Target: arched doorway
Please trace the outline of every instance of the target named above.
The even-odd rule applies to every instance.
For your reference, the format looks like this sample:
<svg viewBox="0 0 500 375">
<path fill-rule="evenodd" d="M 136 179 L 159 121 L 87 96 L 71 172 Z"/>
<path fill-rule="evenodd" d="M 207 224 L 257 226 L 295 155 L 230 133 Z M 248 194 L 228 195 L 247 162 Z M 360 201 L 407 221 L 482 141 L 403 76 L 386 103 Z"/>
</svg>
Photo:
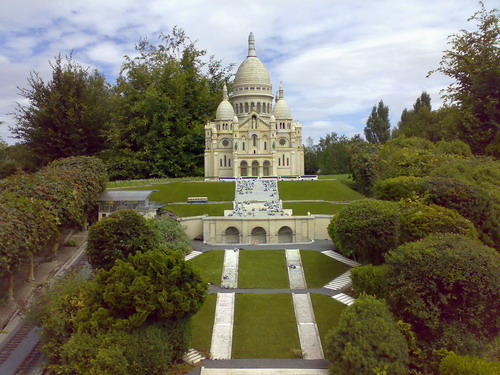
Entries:
<svg viewBox="0 0 500 375">
<path fill-rule="evenodd" d="M 240 241 L 239 235 L 240 233 L 238 229 L 234 227 L 228 227 L 225 231 L 225 240 L 224 238 L 225 243 L 231 244 L 234 243 L 239 243 Z"/>
<path fill-rule="evenodd" d="M 270 162 L 266 160 L 265 162 L 264 160 L 263 167 L 263 176 L 270 176 Z"/>
<path fill-rule="evenodd" d="M 284 226 L 280 228 L 278 232 L 278 242 L 281 243 L 292 243 L 293 241 L 293 233 L 290 227 L 286 226 Z"/>
<path fill-rule="evenodd" d="M 258 161 L 253 161 L 252 164 L 252 176 L 258 176 L 259 174 L 259 165 Z"/>
<path fill-rule="evenodd" d="M 255 242 L 260 243 L 265 243 L 267 242 L 267 238 L 265 229 L 261 227 L 256 227 L 252 230 L 251 235 L 251 240 L 253 244 Z"/>
<path fill-rule="evenodd" d="M 243 176 L 247 176 L 248 163 L 246 161 L 242 161 L 240 164 L 240 175 Z"/>
</svg>

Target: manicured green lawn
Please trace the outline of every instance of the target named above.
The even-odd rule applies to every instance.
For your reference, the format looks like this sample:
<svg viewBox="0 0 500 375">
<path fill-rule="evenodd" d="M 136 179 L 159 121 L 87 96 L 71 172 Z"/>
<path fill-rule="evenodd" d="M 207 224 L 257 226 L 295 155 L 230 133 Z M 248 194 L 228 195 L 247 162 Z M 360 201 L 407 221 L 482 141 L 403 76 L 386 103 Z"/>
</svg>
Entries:
<svg viewBox="0 0 500 375">
<path fill-rule="evenodd" d="M 279 190 L 280 198 L 284 200 L 317 200 L 338 201 L 362 199 L 363 195 L 355 191 L 338 181 L 330 180 L 320 180 L 316 181 L 279 181 Z"/>
<path fill-rule="evenodd" d="M 236 294 L 232 354 L 232 358 L 294 358 L 292 350 L 300 348 L 295 316 L 291 294 Z"/>
<path fill-rule="evenodd" d="M 215 285 L 220 285 L 221 283 L 223 263 L 224 261 L 224 250 L 211 250 L 213 251 L 208 251 L 188 261 L 199 271 L 199 272 L 204 279 L 208 282 L 210 282 Z"/>
<path fill-rule="evenodd" d="M 293 209 L 293 215 L 305 215 L 309 212 L 312 214 L 327 214 L 332 215 L 338 213 L 346 204 L 332 204 L 324 202 L 304 202 L 300 203 L 294 202 L 284 202 L 282 206 L 286 209 Z"/>
<path fill-rule="evenodd" d="M 284 250 L 240 250 L 239 263 L 238 288 L 289 288 L 289 285 L 285 254 Z"/>
<path fill-rule="evenodd" d="M 213 328 L 216 304 L 216 294 L 209 294 L 206 299 L 200 310 L 192 317 L 192 347 L 205 352 L 210 352 L 212 333 Z"/>
<path fill-rule="evenodd" d="M 319 252 L 311 250 L 301 250 L 300 253 L 308 288 L 317 288 L 321 287 L 341 274 L 349 269 L 350 267 L 344 264 L 324 255 Z"/>
<path fill-rule="evenodd" d="M 317 324 L 323 347 L 324 348 L 325 344 L 324 340 L 325 336 L 331 328 L 335 327 L 338 323 L 341 313 L 347 306 L 337 301 L 330 297 L 322 295 L 315 294 L 311 294 L 311 298 Z"/>
<path fill-rule="evenodd" d="M 203 181 L 205 177 L 185 177 L 181 178 L 157 178 L 143 179 L 131 180 L 109 181 L 107 184 L 107 188 L 113 188 L 132 187 L 149 186 L 157 184 L 162 184 L 170 182 L 191 181 Z"/>
<path fill-rule="evenodd" d="M 187 202 L 187 197 L 208 197 L 208 201 L 233 201 L 234 199 L 235 184 L 230 182 L 170 182 L 172 183 L 158 184 L 148 186 L 123 189 L 126 190 L 160 190 L 151 195 L 151 200 L 161 203 L 178 202 Z"/>
<path fill-rule="evenodd" d="M 224 203 L 222 204 L 183 204 L 179 205 L 175 204 L 166 205 L 163 209 L 174 212 L 177 216 L 181 217 L 196 216 L 201 216 L 205 214 L 212 216 L 224 216 L 224 210 L 229 210 L 233 208 L 232 203 Z"/>
</svg>

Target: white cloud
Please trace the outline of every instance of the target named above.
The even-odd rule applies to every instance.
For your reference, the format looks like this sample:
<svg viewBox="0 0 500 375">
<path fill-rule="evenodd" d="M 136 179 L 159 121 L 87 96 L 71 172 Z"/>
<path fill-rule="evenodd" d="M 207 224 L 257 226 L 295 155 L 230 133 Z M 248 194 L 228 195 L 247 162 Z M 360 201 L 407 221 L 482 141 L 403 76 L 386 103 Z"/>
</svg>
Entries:
<svg viewBox="0 0 500 375">
<path fill-rule="evenodd" d="M 25 86 L 30 70 L 40 71 L 43 77 L 50 77 L 50 68 L 47 62 L 60 52 L 64 55 L 73 50 L 75 59 L 82 64 L 96 67 L 108 75 L 108 81 L 113 82 L 125 55 L 134 54 L 134 46 L 142 36 L 155 42 L 159 32 L 168 32 L 177 24 L 202 48 L 228 64 L 232 62 L 239 64 L 246 56 L 246 39 L 251 30 L 257 37 L 257 53 L 269 69 L 275 89 L 281 79 L 285 83 L 286 97 L 293 113 L 304 125 L 304 136 L 313 135 L 316 140 L 331 128 L 338 133 L 354 134 L 362 131 L 364 120 L 373 106 L 381 99 L 389 106 L 392 124 L 396 124 L 403 108 L 410 107 L 423 90 L 429 91 L 435 108 L 440 104 L 439 91 L 449 83 L 445 76 L 434 75 L 426 80 L 426 72 L 438 66 L 448 35 L 474 26 L 465 20 L 479 8 L 477 0 L 461 0 L 458 6 L 456 0 L 410 0 L 403 2 L 399 0 L 361 1 L 287 0 L 240 2 L 232 0 L 150 0 L 141 2 L 134 0 L 54 0 L 49 1 L 21 0 L 0 2 L 0 117 L 13 110 L 18 91 L 15 86 Z M 485 0 L 486 8 L 494 8 L 494 0 Z M 5 139 L 4 126 L 0 131 Z"/>
</svg>

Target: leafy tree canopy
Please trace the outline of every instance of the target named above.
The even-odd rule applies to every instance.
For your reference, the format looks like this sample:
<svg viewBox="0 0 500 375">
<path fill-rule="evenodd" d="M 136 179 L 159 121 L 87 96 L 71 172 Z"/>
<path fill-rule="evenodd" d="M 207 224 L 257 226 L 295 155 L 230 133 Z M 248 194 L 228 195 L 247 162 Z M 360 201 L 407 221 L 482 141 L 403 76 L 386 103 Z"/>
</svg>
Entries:
<svg viewBox="0 0 500 375">
<path fill-rule="evenodd" d="M 481 1 L 481 9 L 468 19 L 477 22 L 477 29 L 473 31 L 462 30 L 458 33 L 450 36 L 449 41 L 450 49 L 445 51 L 438 68 L 430 72 L 429 75 L 438 72 L 450 77 L 453 81 L 444 92 L 443 98 L 459 108 L 459 122 L 458 129 L 460 138 L 470 145 L 474 153 L 481 154 L 498 148 L 498 124 L 500 124 L 500 51 L 499 38 L 500 30 L 498 9 L 487 10 Z"/>
<path fill-rule="evenodd" d="M 63 59 L 60 55 L 55 57 L 55 61 L 50 63 L 52 70 L 52 78 L 46 83 L 37 72 L 32 72 L 28 81 L 28 88 L 20 88 L 20 95 L 29 101 L 29 105 L 18 104 L 15 114 L 17 124 L 10 130 L 36 154 L 39 166 L 56 159 L 81 155 L 92 155 L 104 149 L 105 143 L 104 127 L 109 118 L 109 87 L 104 78 L 97 70 L 90 71 L 77 63 L 71 56 Z"/>
<path fill-rule="evenodd" d="M 384 143 L 390 139 L 389 107 L 385 106 L 382 100 L 378 103 L 378 106 L 374 106 L 364 129 L 365 137 L 369 143 L 379 144 Z"/>
</svg>

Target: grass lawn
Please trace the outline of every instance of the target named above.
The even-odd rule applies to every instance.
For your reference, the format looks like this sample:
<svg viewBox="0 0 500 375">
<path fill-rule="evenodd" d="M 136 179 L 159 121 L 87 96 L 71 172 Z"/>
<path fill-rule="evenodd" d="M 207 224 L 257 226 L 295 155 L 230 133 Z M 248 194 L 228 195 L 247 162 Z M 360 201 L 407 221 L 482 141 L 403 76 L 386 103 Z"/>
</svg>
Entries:
<svg viewBox="0 0 500 375">
<path fill-rule="evenodd" d="M 341 313 L 347 306 L 337 301 L 330 297 L 322 295 L 311 294 L 311 299 L 314 311 L 316 321 L 322 344 L 324 349 L 325 344 L 324 340 L 325 336 L 329 330 L 337 325 L 340 317 Z"/>
<path fill-rule="evenodd" d="M 362 199 L 364 196 L 338 181 L 330 180 L 320 180 L 316 181 L 279 181 L 279 190 L 280 198 L 284 200 L 317 200 L 338 201 Z"/>
<path fill-rule="evenodd" d="M 291 350 L 300 348 L 295 316 L 291 294 L 236 294 L 232 354 L 232 358 L 295 358 Z"/>
<path fill-rule="evenodd" d="M 199 271 L 199 272 L 204 279 L 208 282 L 210 282 L 215 285 L 220 285 L 221 283 L 223 263 L 224 261 L 224 250 L 211 250 L 213 251 L 208 251 L 188 261 Z"/>
<path fill-rule="evenodd" d="M 235 187 L 234 183 L 224 182 L 177 182 L 179 181 L 162 184 L 158 184 L 147 186 L 132 188 L 127 188 L 123 190 L 160 190 L 151 195 L 151 200 L 161 203 L 178 202 L 187 202 L 187 197 L 208 197 L 208 201 L 234 201 L 234 195 Z"/>
<path fill-rule="evenodd" d="M 317 288 L 321 287 L 341 274 L 349 269 L 350 267 L 344 264 L 313 250 L 301 250 L 300 253 L 308 288 Z"/>
<path fill-rule="evenodd" d="M 202 307 L 192 318 L 192 347 L 205 352 L 210 352 L 212 333 L 213 328 L 216 304 L 216 294 L 209 294 L 207 297 Z"/>
<path fill-rule="evenodd" d="M 240 250 L 239 263 L 238 288 L 289 288 L 289 285 L 285 254 L 284 250 Z"/>
<path fill-rule="evenodd" d="M 148 186 L 156 184 L 162 184 L 170 182 L 191 181 L 204 181 L 204 177 L 185 177 L 181 178 L 155 178 L 145 179 L 129 180 L 109 181 L 107 184 L 107 188 L 112 188 L 133 187 Z"/>
<path fill-rule="evenodd" d="M 293 215 L 305 215 L 309 212 L 312 214 L 327 214 L 332 215 L 338 213 L 342 208 L 346 206 L 345 204 L 332 204 L 324 202 L 300 202 L 302 203 L 294 202 L 284 202 L 282 206 L 286 209 L 293 209 Z"/>
<path fill-rule="evenodd" d="M 174 212 L 177 216 L 181 217 L 196 216 L 200 216 L 206 214 L 210 216 L 224 216 L 224 210 L 229 210 L 233 208 L 232 203 L 224 203 L 222 204 L 174 204 L 166 205 L 163 209 Z"/>
</svg>

